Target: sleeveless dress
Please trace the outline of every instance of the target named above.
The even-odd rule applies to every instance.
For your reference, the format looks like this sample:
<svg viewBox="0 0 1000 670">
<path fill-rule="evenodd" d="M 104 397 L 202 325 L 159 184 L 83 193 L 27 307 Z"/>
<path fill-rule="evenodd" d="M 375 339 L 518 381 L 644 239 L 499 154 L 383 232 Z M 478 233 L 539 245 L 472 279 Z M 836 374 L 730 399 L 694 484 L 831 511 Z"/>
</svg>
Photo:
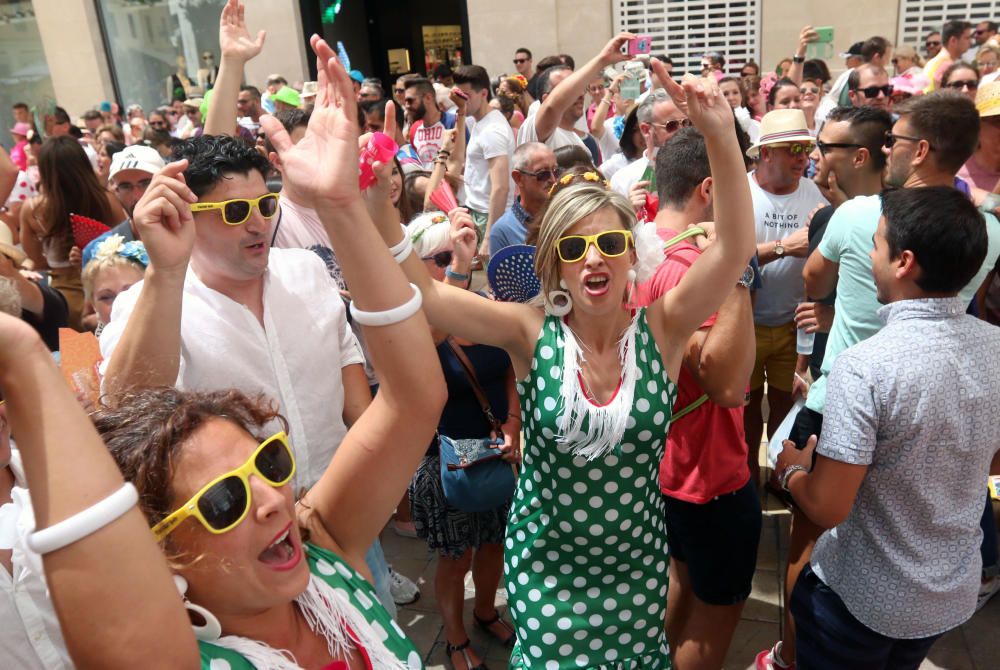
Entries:
<svg viewBox="0 0 1000 670">
<path fill-rule="evenodd" d="M 566 327 L 558 317 L 548 316 L 543 324 L 528 377 L 518 383 L 524 425 L 523 464 L 510 515 L 505 543 L 504 576 L 517 639 L 509 667 L 551 670 L 576 667 L 604 670 L 660 670 L 670 667 L 664 621 L 668 581 L 668 557 L 663 503 L 658 484 L 658 470 L 677 390 L 663 369 L 660 354 L 645 318 L 645 311 L 639 309 L 633 342 L 637 372 L 632 409 L 622 441 L 611 452 L 591 460 L 573 454 L 570 446 L 558 442 L 561 401 L 560 390 Z"/>
<path fill-rule="evenodd" d="M 380 604 L 373 585 L 335 554 L 314 544 L 305 543 L 306 557 L 311 574 L 347 595 L 351 603 L 374 629 L 382 639 L 387 649 L 411 670 L 422 670 L 424 666 L 422 658 L 413 644 L 398 625 Z M 263 668 L 257 668 L 237 652 L 207 642 L 199 641 L 202 670 L 267 670 Z"/>
</svg>

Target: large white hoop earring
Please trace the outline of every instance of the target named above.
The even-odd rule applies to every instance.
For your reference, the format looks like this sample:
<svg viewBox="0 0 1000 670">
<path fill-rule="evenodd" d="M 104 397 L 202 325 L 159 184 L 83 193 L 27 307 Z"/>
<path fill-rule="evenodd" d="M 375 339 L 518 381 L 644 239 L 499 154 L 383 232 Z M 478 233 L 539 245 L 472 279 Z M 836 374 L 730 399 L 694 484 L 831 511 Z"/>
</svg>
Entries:
<svg viewBox="0 0 1000 670">
<path fill-rule="evenodd" d="M 192 621 L 191 625 L 197 640 L 211 642 L 218 640 L 221 636 L 222 631 L 220 622 L 212 613 L 205 608 L 191 602 L 186 596 L 188 585 L 186 579 L 179 575 L 172 575 L 175 585 L 182 597 L 184 606 L 189 613 L 193 613 L 204 621 L 203 625 L 199 626 Z"/>
<path fill-rule="evenodd" d="M 553 290 L 546 293 L 545 308 L 546 313 L 558 317 L 563 317 L 571 311 L 572 307 L 572 299 L 567 289 L 567 285 L 564 280 L 560 280 L 559 284 L 562 290 Z"/>
</svg>

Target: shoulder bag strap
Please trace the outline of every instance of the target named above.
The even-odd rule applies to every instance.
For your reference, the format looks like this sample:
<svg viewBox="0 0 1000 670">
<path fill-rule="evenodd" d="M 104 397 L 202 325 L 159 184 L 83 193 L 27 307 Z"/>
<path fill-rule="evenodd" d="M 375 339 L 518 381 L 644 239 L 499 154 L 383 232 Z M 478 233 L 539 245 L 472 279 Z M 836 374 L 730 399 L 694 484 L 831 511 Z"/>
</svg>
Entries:
<svg viewBox="0 0 1000 670">
<path fill-rule="evenodd" d="M 501 424 L 495 416 L 488 400 L 478 380 L 473 367 L 466 354 L 453 338 L 454 337 L 448 336 L 447 341 L 456 357 L 462 366 L 466 375 L 470 382 L 473 392 L 493 430 L 501 434 Z"/>
</svg>

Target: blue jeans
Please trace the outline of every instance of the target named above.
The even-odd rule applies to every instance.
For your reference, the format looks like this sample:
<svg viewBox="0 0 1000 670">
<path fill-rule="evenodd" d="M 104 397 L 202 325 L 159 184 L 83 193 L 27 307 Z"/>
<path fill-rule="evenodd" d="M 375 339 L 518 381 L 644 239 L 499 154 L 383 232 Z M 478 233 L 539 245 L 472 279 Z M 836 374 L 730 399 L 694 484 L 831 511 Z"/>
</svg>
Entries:
<svg viewBox="0 0 1000 670">
<path fill-rule="evenodd" d="M 790 607 L 795 622 L 796 638 L 796 667 L 801 670 L 916 670 L 940 635 L 917 639 L 895 639 L 875 632 L 865 626 L 850 613 L 839 596 L 814 573 L 810 565 L 805 565 L 792 592 Z"/>
<path fill-rule="evenodd" d="M 397 616 L 397 609 L 390 592 L 388 578 L 389 580 L 388 565 L 378 538 L 365 554 L 365 561 L 372 573 L 375 591 L 380 602 L 394 620 Z"/>
</svg>

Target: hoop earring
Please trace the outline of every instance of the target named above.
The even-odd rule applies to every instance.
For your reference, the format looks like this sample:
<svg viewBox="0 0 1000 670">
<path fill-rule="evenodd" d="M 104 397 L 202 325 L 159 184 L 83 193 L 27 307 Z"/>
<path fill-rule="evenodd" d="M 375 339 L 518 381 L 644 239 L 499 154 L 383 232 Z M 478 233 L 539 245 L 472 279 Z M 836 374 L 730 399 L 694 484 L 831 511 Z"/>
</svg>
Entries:
<svg viewBox="0 0 1000 670">
<path fill-rule="evenodd" d="M 182 597 L 185 609 L 204 620 L 204 625 L 199 626 L 192 622 L 191 625 L 197 640 L 211 642 L 218 640 L 221 636 L 222 631 L 220 622 L 212 613 L 205 608 L 190 602 L 186 595 L 188 587 L 186 579 L 179 575 L 172 575 L 175 585 Z"/>
<path fill-rule="evenodd" d="M 562 290 L 552 290 L 547 293 L 545 301 L 545 309 L 546 313 L 561 318 L 570 312 L 572 308 L 572 299 L 567 289 L 567 285 L 564 280 L 560 280 L 559 284 Z"/>
<path fill-rule="evenodd" d="M 633 305 L 637 286 L 637 273 L 634 268 L 630 268 L 627 274 L 628 284 L 625 300 L 626 305 Z"/>
</svg>

